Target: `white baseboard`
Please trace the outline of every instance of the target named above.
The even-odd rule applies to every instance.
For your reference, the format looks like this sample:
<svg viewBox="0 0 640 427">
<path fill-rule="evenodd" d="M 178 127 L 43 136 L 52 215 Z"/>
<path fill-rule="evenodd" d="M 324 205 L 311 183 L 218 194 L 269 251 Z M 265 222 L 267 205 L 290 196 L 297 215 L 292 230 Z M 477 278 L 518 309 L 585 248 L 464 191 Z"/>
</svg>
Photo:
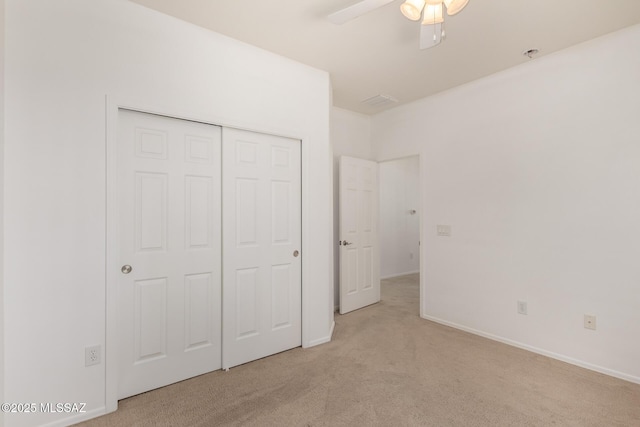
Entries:
<svg viewBox="0 0 640 427">
<path fill-rule="evenodd" d="M 42 427 L 64 427 L 75 424 L 104 415 L 107 413 L 105 405 L 103 406 L 74 416 L 68 417 L 61 419 L 42 425 Z"/>
<path fill-rule="evenodd" d="M 381 280 L 388 279 L 392 278 L 399 277 L 412 274 L 420 273 L 420 270 L 416 270 L 407 272 L 399 273 L 395 273 L 391 275 L 381 276 L 380 278 Z"/>
<path fill-rule="evenodd" d="M 427 315 L 421 315 L 422 318 L 428 320 L 447 326 L 477 335 L 515 347 L 529 351 L 587 369 L 610 376 L 631 382 L 636 384 L 640 384 L 640 377 L 627 374 L 580 360 L 567 356 L 539 348 L 499 336 L 485 332 Z"/>
<path fill-rule="evenodd" d="M 331 327 L 328 336 L 320 338 L 315 340 L 309 341 L 307 345 L 302 347 L 307 348 L 313 347 L 315 346 L 326 343 L 331 341 L 333 333 L 335 326 L 335 321 L 332 321 Z"/>
</svg>

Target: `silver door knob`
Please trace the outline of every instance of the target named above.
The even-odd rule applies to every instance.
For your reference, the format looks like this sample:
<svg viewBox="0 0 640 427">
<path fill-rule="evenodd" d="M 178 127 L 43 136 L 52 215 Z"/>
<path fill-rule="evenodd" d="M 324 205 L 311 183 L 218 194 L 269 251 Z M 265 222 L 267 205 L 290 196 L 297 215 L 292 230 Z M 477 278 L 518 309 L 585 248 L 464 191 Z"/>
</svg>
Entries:
<svg viewBox="0 0 640 427">
<path fill-rule="evenodd" d="M 344 246 L 352 245 L 353 243 L 354 242 L 349 242 L 345 240 L 343 240 L 342 243 L 343 247 Z"/>
<path fill-rule="evenodd" d="M 123 265 L 121 268 L 121 272 L 124 274 L 128 274 L 132 271 L 132 267 L 129 265 Z"/>
<path fill-rule="evenodd" d="M 296 250 L 293 252 L 293 256 L 295 257 L 298 257 L 299 256 L 299 252 L 300 251 Z"/>
</svg>

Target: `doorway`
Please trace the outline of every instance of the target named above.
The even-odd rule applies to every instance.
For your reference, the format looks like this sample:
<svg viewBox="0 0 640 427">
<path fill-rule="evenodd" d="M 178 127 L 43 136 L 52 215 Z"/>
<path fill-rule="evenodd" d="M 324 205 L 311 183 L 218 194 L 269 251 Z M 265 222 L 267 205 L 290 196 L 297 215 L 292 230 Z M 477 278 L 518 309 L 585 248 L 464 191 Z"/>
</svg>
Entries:
<svg viewBox="0 0 640 427">
<path fill-rule="evenodd" d="M 420 273 L 420 220 L 421 216 L 420 205 L 420 166 L 419 155 L 380 162 L 378 167 L 379 171 L 379 207 L 380 241 L 380 280 L 399 278 Z"/>
</svg>

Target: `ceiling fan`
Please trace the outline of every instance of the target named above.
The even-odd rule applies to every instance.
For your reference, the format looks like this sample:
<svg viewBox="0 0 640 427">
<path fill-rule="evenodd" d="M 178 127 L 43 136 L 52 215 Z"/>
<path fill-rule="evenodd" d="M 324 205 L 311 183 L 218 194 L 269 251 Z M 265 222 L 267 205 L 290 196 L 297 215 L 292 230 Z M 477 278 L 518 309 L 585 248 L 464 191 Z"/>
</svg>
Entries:
<svg viewBox="0 0 640 427">
<path fill-rule="evenodd" d="M 460 12 L 467 4 L 469 0 L 406 0 L 401 6 L 401 11 L 405 17 L 413 21 L 418 21 L 422 17 L 420 36 L 420 49 L 425 49 L 433 47 L 439 44 L 445 37 L 444 24 L 444 11 L 446 7 L 447 15 L 454 15 Z M 327 19 L 334 24 L 341 25 L 349 21 L 390 3 L 395 0 L 362 0 L 357 3 L 328 15 Z"/>
</svg>

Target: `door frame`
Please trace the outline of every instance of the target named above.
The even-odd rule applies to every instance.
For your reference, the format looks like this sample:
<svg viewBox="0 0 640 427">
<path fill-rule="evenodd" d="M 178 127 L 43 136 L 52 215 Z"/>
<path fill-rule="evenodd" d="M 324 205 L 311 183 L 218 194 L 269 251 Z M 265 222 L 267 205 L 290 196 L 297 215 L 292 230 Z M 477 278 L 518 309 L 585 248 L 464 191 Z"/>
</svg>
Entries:
<svg viewBox="0 0 640 427">
<path fill-rule="evenodd" d="M 163 105 L 155 105 L 135 99 L 126 99 L 106 94 L 105 99 L 105 211 L 106 215 L 105 230 L 105 337 L 103 352 L 105 379 L 105 413 L 116 411 L 118 406 L 118 357 L 117 280 L 119 269 L 117 264 L 119 243 L 117 235 L 118 213 L 117 175 L 118 115 L 120 110 L 127 110 L 224 127 L 228 127 L 300 140 L 301 146 L 301 233 L 302 244 L 301 313 L 301 335 L 303 349 L 319 343 L 310 341 L 309 336 L 311 325 L 308 313 L 313 302 L 309 301 L 308 282 L 309 258 L 303 255 L 309 252 L 310 243 L 307 237 L 312 226 L 309 221 L 309 213 L 311 208 L 307 203 L 306 193 L 310 183 L 309 171 L 310 158 L 308 146 L 309 137 L 286 129 L 272 129 L 245 122 L 231 122 L 227 119 L 200 111 L 179 111 L 174 107 Z"/>
</svg>

